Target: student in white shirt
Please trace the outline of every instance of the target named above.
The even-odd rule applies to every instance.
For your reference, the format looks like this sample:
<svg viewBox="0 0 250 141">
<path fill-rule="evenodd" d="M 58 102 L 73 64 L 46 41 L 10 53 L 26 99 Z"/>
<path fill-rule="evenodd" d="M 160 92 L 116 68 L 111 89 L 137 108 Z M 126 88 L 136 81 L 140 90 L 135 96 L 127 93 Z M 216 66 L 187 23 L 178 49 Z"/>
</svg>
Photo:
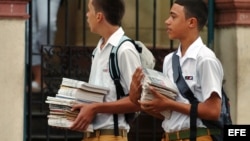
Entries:
<svg viewBox="0 0 250 141">
<path fill-rule="evenodd" d="M 129 113 L 134 112 L 139 110 L 139 108 L 129 100 L 129 97 L 122 98 L 118 101 L 116 95 L 116 90 L 114 82 L 110 75 L 109 71 L 109 57 L 111 50 L 112 46 L 117 46 L 121 38 L 125 34 L 121 26 L 121 21 L 124 14 L 125 10 L 124 0 L 89 0 L 88 6 L 87 19 L 91 32 L 95 33 L 101 36 L 101 38 L 98 43 L 96 49 L 94 57 L 92 61 L 91 70 L 89 79 L 89 83 L 107 87 L 110 89 L 109 95 L 105 96 L 103 103 L 81 104 L 73 106 L 73 110 L 80 109 L 80 112 L 71 128 L 73 130 L 78 130 L 82 131 L 87 128 L 90 123 L 92 123 L 94 128 L 94 133 L 84 135 L 84 141 L 127 141 L 127 133 L 130 129 L 129 125 L 125 120 L 124 113 Z M 141 66 L 140 57 L 138 52 L 134 46 L 131 42 L 124 42 L 120 47 L 118 51 L 118 65 L 120 70 L 121 78 L 120 82 L 123 88 L 124 93 L 127 94 L 129 93 L 130 85 L 132 78 L 134 72 L 137 67 Z M 113 114 L 118 114 L 118 120 L 119 136 L 115 135 L 114 128 L 114 123 Z"/>
<path fill-rule="evenodd" d="M 200 103 L 198 105 L 197 132 L 205 128 L 204 132 L 196 137 L 196 141 L 212 141 L 212 139 L 207 128 L 200 119 L 211 120 L 218 120 L 220 116 L 221 106 L 221 92 L 223 76 L 223 69 L 221 63 L 216 57 L 212 50 L 211 50 L 203 43 L 199 34 L 200 32 L 207 22 L 207 18 L 208 12 L 206 3 L 201 0 L 176 0 L 173 5 L 170 11 L 170 17 L 165 22 L 167 28 L 167 32 L 170 39 L 176 39 L 180 41 L 177 53 L 179 57 L 182 74 L 191 90 Z M 157 117 L 162 118 L 163 120 L 162 125 L 166 136 L 162 139 L 165 141 L 172 140 L 173 137 L 177 140 L 189 141 L 189 136 L 183 137 L 184 134 L 190 135 L 190 114 L 191 106 L 190 102 L 179 93 L 175 101 L 165 97 L 160 94 L 153 89 L 150 89 L 156 98 L 148 102 L 139 102 L 141 91 L 141 81 L 145 75 L 139 67 L 133 75 L 130 92 L 130 100 L 141 107 L 141 109 Z M 163 73 L 175 84 L 173 76 L 172 61 L 173 52 L 164 57 L 163 69 Z M 167 109 L 171 110 L 172 112 L 170 119 L 165 119 L 158 113 Z"/>
</svg>

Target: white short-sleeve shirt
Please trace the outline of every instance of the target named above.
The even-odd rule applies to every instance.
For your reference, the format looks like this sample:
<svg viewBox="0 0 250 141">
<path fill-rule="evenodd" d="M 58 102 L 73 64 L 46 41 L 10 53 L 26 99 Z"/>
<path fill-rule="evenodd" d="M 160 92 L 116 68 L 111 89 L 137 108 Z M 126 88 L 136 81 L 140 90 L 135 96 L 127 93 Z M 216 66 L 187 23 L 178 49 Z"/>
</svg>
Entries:
<svg viewBox="0 0 250 141">
<path fill-rule="evenodd" d="M 120 27 L 116 32 L 111 35 L 106 44 L 102 49 L 100 48 L 102 41 L 102 39 L 100 39 L 97 45 L 94 57 L 92 61 L 91 70 L 89 79 L 89 83 L 98 85 L 108 87 L 110 90 L 109 94 L 104 98 L 104 102 L 107 102 L 116 101 L 116 89 L 113 81 L 110 75 L 109 70 L 109 59 L 110 53 L 112 46 L 117 46 L 124 33 L 123 29 Z M 121 85 L 123 86 L 123 90 L 125 94 L 128 94 L 133 73 L 137 67 L 141 66 L 140 57 L 138 52 L 134 46 L 131 42 L 124 42 L 120 47 L 118 51 L 118 63 L 120 71 L 121 77 Z M 93 125 L 94 129 L 114 129 L 113 114 L 101 114 L 99 113 L 94 120 Z M 124 114 L 120 114 L 118 120 L 119 124 L 119 128 L 129 130 L 129 126 L 126 122 L 124 118 Z"/>
<path fill-rule="evenodd" d="M 183 57 L 181 57 L 180 45 L 178 49 L 177 54 L 180 58 L 180 65 L 182 70 L 182 74 L 192 92 L 193 92 L 195 96 L 200 102 L 204 102 L 205 100 L 209 98 L 212 92 L 217 92 L 221 98 L 221 92 L 223 77 L 224 75 L 222 66 L 220 62 L 216 57 L 212 50 L 207 47 L 203 43 L 200 36 L 188 49 Z M 177 131 L 190 128 L 190 120 L 189 116 L 184 114 L 173 111 L 170 119 L 165 119 L 162 124 L 163 129 L 167 132 Z M 164 59 L 163 69 L 163 73 L 174 83 L 172 66 L 172 57 L 173 53 L 169 53 Z M 186 99 L 179 93 L 177 97 L 177 101 L 185 103 L 189 103 L 190 102 Z M 202 123 L 201 119 L 197 118 L 197 127 L 206 127 Z"/>
</svg>

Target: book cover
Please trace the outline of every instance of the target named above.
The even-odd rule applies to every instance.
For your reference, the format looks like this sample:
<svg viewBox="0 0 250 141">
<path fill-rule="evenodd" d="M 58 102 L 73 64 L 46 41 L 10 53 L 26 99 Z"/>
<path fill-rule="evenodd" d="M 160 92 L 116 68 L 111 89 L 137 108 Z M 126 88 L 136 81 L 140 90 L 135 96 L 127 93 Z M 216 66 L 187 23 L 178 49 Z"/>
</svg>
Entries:
<svg viewBox="0 0 250 141">
<path fill-rule="evenodd" d="M 99 102 L 103 102 L 103 101 L 105 94 L 101 93 L 99 93 L 88 91 L 78 88 L 69 87 L 65 86 L 61 86 L 59 90 L 58 89 L 58 94 L 56 96 L 68 98 L 76 98 L 74 99 L 82 101 Z"/>
<path fill-rule="evenodd" d="M 93 92 L 97 93 L 108 94 L 109 90 L 109 88 L 104 87 L 92 84 L 86 82 L 73 79 L 67 78 L 63 78 L 62 81 L 61 85 L 71 87 L 79 88 L 84 90 Z"/>
<path fill-rule="evenodd" d="M 153 99 L 154 97 L 150 90 L 149 91 L 149 86 L 155 87 L 154 88 L 154 89 L 163 95 L 174 100 L 176 99 L 177 94 L 178 90 L 177 89 L 170 80 L 170 79 L 161 72 L 152 69 L 144 68 L 143 71 L 145 76 L 142 82 L 142 89 L 143 87 L 140 101 L 149 101 Z M 171 115 L 171 111 L 169 110 L 165 110 L 160 113 L 166 118 L 169 119 Z"/>
<path fill-rule="evenodd" d="M 177 87 L 172 83 L 170 79 L 161 72 L 156 70 L 145 68 L 144 67 L 143 71 L 145 75 L 144 82 L 150 85 L 161 88 L 171 91 L 174 93 L 177 93 L 178 91 Z"/>
<path fill-rule="evenodd" d="M 57 97 L 47 96 L 47 98 L 45 102 L 45 103 L 52 104 L 60 105 L 71 106 L 75 104 L 80 103 L 74 99 L 69 99 Z"/>
<path fill-rule="evenodd" d="M 48 119 L 48 125 L 51 126 L 60 128 L 64 128 L 69 129 L 72 125 L 74 121 L 70 119 L 68 119 L 64 117 L 49 116 Z M 78 131 L 81 132 L 93 132 L 93 126 L 91 123 L 85 131 Z"/>
</svg>

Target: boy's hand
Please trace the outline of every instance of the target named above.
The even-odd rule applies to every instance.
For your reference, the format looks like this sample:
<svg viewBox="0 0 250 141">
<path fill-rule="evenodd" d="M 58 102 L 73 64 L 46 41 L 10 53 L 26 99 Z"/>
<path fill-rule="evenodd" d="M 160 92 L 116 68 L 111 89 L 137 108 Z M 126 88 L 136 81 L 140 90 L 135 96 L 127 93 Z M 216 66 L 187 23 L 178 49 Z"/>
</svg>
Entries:
<svg viewBox="0 0 250 141">
<path fill-rule="evenodd" d="M 139 105 L 138 100 L 140 99 L 142 91 L 142 86 L 141 81 L 143 80 L 144 76 L 142 69 L 143 68 L 137 68 L 134 73 L 132 79 L 130 86 L 130 88 L 129 97 L 132 102 L 137 105 Z"/>
</svg>

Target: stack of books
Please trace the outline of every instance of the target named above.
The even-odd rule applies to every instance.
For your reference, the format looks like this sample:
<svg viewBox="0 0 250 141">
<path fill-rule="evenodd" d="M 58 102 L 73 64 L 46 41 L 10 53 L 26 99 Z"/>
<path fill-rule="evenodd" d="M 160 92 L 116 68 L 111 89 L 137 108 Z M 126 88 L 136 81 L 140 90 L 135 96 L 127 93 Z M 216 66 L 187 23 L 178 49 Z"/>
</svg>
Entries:
<svg viewBox="0 0 250 141">
<path fill-rule="evenodd" d="M 163 73 L 156 70 L 145 68 L 143 68 L 143 71 L 145 76 L 142 83 L 142 89 L 143 87 L 140 101 L 149 101 L 153 99 L 154 97 L 150 90 L 149 91 L 149 86 L 153 87 L 154 89 L 163 95 L 171 99 L 175 100 L 177 96 L 178 90 L 176 86 L 172 83 L 168 77 L 163 74 Z M 166 118 L 169 119 L 171 115 L 171 111 L 169 110 L 165 110 L 160 113 Z"/>
<path fill-rule="evenodd" d="M 77 116 L 79 112 L 80 111 L 71 111 L 71 109 L 74 104 L 81 103 L 103 102 L 104 97 L 107 93 L 108 95 L 109 90 L 108 88 L 90 84 L 86 82 L 68 78 L 63 78 L 59 89 L 57 94 L 53 97 L 51 96 L 47 96 L 47 98 L 45 102 L 49 104 L 48 125 L 50 126 L 69 129 L 68 128 L 70 127 Z M 92 124 L 91 123 L 86 131 L 87 132 L 92 132 L 93 130 Z"/>
<path fill-rule="evenodd" d="M 80 103 L 76 100 L 72 99 L 68 99 L 56 97 L 52 97 L 48 96 L 45 102 L 49 104 L 49 113 L 47 117 L 48 117 L 48 125 L 50 126 L 62 128 L 70 128 L 73 123 L 79 112 L 80 111 L 71 111 L 72 106 L 75 104 Z M 91 124 L 90 124 L 86 131 L 87 132 L 92 132 L 93 130 L 93 128 Z"/>
<path fill-rule="evenodd" d="M 87 102 L 103 102 L 104 97 L 107 93 L 108 95 L 109 90 L 108 88 L 91 84 L 90 84 L 86 82 L 73 79 L 65 78 L 63 78 L 62 81 L 61 85 L 56 96 L 57 97 L 72 99 L 77 99 L 78 101 Z"/>
</svg>

